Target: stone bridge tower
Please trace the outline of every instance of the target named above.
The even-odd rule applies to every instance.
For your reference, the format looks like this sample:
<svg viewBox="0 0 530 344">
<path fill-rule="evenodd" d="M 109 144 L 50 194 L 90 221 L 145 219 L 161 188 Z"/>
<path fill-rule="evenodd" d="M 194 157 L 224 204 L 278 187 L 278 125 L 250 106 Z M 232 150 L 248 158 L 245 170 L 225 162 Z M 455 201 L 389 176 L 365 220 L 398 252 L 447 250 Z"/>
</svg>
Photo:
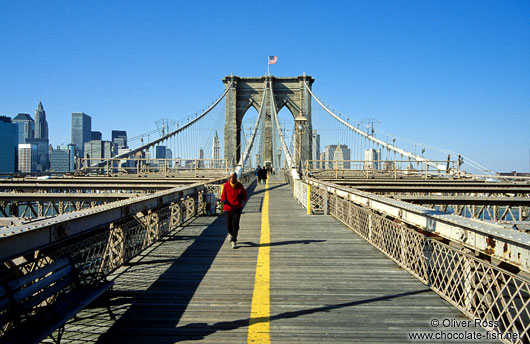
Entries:
<svg viewBox="0 0 530 344">
<path fill-rule="evenodd" d="M 278 113 L 285 106 L 294 117 L 296 130 L 293 157 L 293 164 L 298 169 L 306 160 L 310 160 L 312 156 L 311 96 L 304 86 L 306 82 L 311 89 L 314 79 L 310 76 L 303 75 L 291 78 L 278 78 L 273 76 L 251 77 L 226 76 L 223 80 L 225 87 L 232 85 L 226 96 L 224 140 L 224 157 L 234 166 L 241 157 L 241 126 L 244 115 L 252 105 L 258 113 L 263 97 L 263 93 L 271 81 Z M 268 93 L 263 114 L 265 119 L 264 150 L 263 154 L 265 164 L 272 164 L 274 158 L 272 142 L 272 110 L 269 93 Z"/>
</svg>

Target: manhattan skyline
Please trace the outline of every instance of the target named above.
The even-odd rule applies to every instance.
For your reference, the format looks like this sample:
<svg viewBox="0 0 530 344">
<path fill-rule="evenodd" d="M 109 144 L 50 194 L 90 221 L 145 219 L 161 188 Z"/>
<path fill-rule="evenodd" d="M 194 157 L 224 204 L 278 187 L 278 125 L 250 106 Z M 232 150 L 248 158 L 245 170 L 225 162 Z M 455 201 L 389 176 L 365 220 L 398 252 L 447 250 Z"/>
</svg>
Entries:
<svg viewBox="0 0 530 344">
<path fill-rule="evenodd" d="M 335 109 L 353 120 L 378 119 L 377 130 L 414 142 L 458 152 L 496 171 L 529 171 L 530 90 L 529 1 L 409 2 L 403 3 L 386 1 L 366 2 L 333 1 L 324 5 L 319 2 L 285 3 L 278 1 L 249 4 L 243 8 L 235 0 L 220 4 L 205 1 L 192 4 L 172 2 L 82 3 L 59 2 L 43 3 L 34 1 L 24 3 L 6 2 L 0 5 L 0 27 L 5 34 L 0 40 L 3 52 L 0 58 L 0 114 L 13 118 L 19 113 L 32 113 L 40 101 L 45 107 L 50 143 L 54 146 L 70 143 L 71 112 L 84 112 L 92 117 L 94 129 L 101 131 L 105 139 L 110 139 L 111 130 L 125 130 L 133 137 L 156 129 L 156 119 L 167 118 L 177 121 L 202 109 L 223 91 L 221 79 L 227 75 L 256 76 L 265 74 L 269 55 L 278 56 L 277 63 L 271 67 L 271 74 L 278 76 L 296 76 L 305 73 L 315 78 L 313 90 Z M 317 125 L 326 120 L 314 117 L 314 128 L 324 135 L 327 128 Z"/>
</svg>

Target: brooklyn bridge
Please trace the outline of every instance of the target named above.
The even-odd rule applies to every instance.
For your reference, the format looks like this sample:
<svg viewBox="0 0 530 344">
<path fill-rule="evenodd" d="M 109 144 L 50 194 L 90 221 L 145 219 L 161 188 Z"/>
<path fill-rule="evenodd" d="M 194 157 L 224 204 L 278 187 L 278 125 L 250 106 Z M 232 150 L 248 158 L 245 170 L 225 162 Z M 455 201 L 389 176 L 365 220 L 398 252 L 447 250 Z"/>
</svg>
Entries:
<svg viewBox="0 0 530 344">
<path fill-rule="evenodd" d="M 198 113 L 129 152 L 107 159 L 80 158 L 74 175 L 0 179 L 0 257 L 1 261 L 0 302 L 1 343 L 31 343 L 61 341 L 65 343 L 167 343 L 201 341 L 215 343 L 279 343 L 452 341 L 461 342 L 472 339 L 489 342 L 530 343 L 530 300 L 529 179 L 467 172 L 461 155 L 429 157 L 427 152 L 400 146 L 394 138 L 374 134 L 336 111 L 313 93 L 314 79 L 309 75 L 287 78 L 270 76 L 246 77 L 225 76 L 223 94 Z M 220 202 L 221 187 L 234 170 L 250 194 L 243 211 L 238 249 L 230 248 Z M 223 153 L 213 148 L 209 157 L 191 155 L 173 159 L 153 159 L 149 152 L 162 143 L 180 147 L 183 152 L 197 152 L 199 137 L 222 135 Z M 314 114 L 316 109 L 338 128 L 334 159 L 315 157 L 316 140 Z M 265 184 L 258 183 L 254 172 L 258 164 L 270 172 Z M 341 144 L 348 141 L 354 153 L 346 160 Z M 248 113 L 255 114 L 249 126 Z"/>
</svg>

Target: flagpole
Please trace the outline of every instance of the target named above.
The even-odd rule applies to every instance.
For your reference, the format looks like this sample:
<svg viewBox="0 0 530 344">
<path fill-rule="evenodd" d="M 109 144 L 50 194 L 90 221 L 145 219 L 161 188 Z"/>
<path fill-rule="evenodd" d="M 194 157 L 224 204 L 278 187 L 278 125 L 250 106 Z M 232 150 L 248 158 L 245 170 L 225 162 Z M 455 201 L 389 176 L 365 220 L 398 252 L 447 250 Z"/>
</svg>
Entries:
<svg viewBox="0 0 530 344">
<path fill-rule="evenodd" d="M 267 67 L 268 65 L 267 70 L 267 76 L 271 75 L 270 74 L 270 70 L 269 72 L 270 68 L 269 57 L 267 59 Z"/>
</svg>

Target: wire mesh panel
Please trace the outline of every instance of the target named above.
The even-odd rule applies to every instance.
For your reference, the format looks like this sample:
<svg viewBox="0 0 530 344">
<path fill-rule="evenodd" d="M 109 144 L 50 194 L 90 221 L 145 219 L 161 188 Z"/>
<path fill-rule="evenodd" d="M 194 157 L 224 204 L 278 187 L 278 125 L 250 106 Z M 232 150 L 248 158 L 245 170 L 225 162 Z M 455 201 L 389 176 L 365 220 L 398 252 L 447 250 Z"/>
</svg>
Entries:
<svg viewBox="0 0 530 344">
<path fill-rule="evenodd" d="M 325 200 L 326 190 L 319 188 L 315 187 L 314 190 L 311 190 L 310 195 L 310 205 L 312 213 L 317 214 L 323 214 L 324 212 Z"/>
<path fill-rule="evenodd" d="M 329 213 L 345 224 L 418 279 L 430 287 L 437 293 L 469 317 L 474 319 L 487 330 L 496 332 L 500 340 L 509 343 L 530 343 L 530 281 L 523 277 L 515 275 L 495 265 L 443 243 L 432 237 L 428 237 L 399 221 L 378 213 L 365 206 L 361 206 L 334 193 L 327 193 Z M 311 192 L 317 192 L 318 188 L 314 187 Z"/>
<path fill-rule="evenodd" d="M 307 208 L 307 184 L 304 183 L 300 180 L 294 180 L 294 194 L 296 199 L 306 208 Z"/>
</svg>

